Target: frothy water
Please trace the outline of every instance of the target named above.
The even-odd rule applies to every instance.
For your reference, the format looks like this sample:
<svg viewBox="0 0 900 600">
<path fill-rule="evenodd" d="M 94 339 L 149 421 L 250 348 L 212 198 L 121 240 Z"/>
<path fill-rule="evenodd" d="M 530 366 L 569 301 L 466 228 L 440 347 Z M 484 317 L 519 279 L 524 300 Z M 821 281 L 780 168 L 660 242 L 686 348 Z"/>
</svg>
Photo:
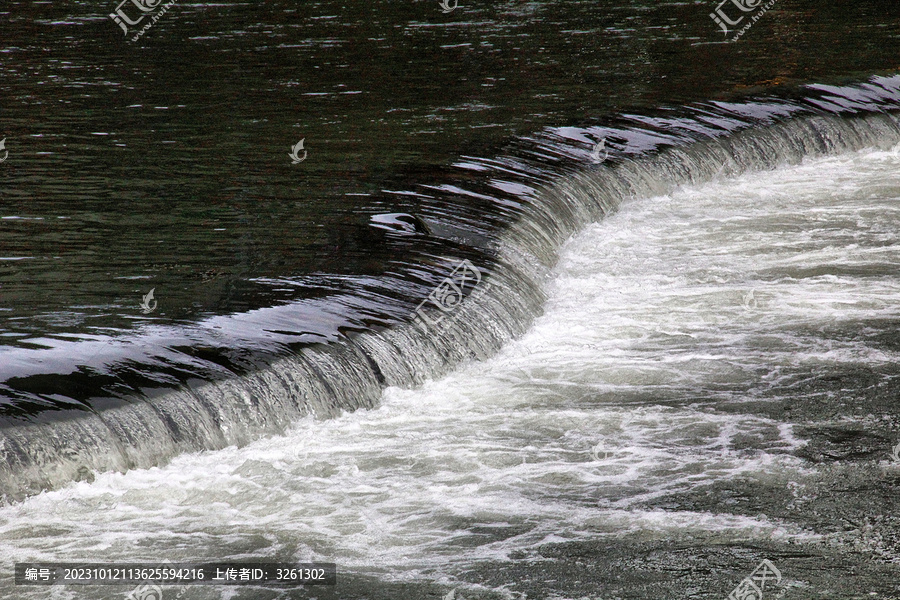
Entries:
<svg viewBox="0 0 900 600">
<path fill-rule="evenodd" d="M 178 454 L 245 445 L 266 435 L 280 435 L 303 416 L 329 417 L 351 409 L 377 407 L 386 386 L 411 387 L 447 374 L 465 360 L 485 360 L 526 331 L 545 307 L 546 286 L 561 245 L 575 232 L 615 212 L 623 200 L 668 194 L 679 186 L 792 164 L 807 158 L 871 148 L 889 149 L 899 137 L 900 77 L 874 77 L 864 83 L 844 87 L 808 86 L 802 98 L 714 102 L 657 110 L 655 115 L 622 114 L 603 125 L 551 127 L 517 139 L 493 158 L 465 156 L 436 178 L 382 191 L 413 202 L 401 212 L 371 214 L 365 229 L 406 256 L 391 272 L 356 279 L 363 287 L 326 289 L 319 286 L 325 274 L 272 282 L 305 290 L 316 297 L 179 324 L 144 323 L 135 334 L 113 339 L 102 333 L 87 341 L 72 338 L 28 348 L 0 350 L 0 386 L 5 401 L 0 408 L 4 452 L 0 456 L 0 501 L 9 502 L 91 477 L 91 472 L 162 466 Z M 460 264 L 470 264 L 485 276 L 439 328 L 422 329 L 419 311 L 436 319 L 445 307 L 435 305 L 434 295 Z M 742 292 L 742 303 L 751 308 L 760 305 L 754 289 Z M 598 139 L 605 140 L 604 160 L 599 165 L 594 154 Z M 424 253 L 415 258 L 407 244 L 414 237 Z M 802 242 L 806 233 L 794 227 L 795 240 Z M 804 375 L 795 369 L 781 384 Z M 834 334 L 860 338 L 858 331 Z"/>
<path fill-rule="evenodd" d="M 529 551 L 547 542 L 608 537 L 733 540 L 770 538 L 815 543 L 819 536 L 799 525 L 765 517 L 647 507 L 654 502 L 712 483 L 742 481 L 792 489 L 819 469 L 794 454 L 804 444 L 790 423 L 741 410 L 746 403 L 772 402 L 780 394 L 804 394 L 790 383 L 797 373 L 859 365 L 874 367 L 898 363 L 897 354 L 854 337 L 824 334 L 845 325 L 898 319 L 900 208 L 899 147 L 892 152 L 870 150 L 808 160 L 802 164 L 679 189 L 671 194 L 627 201 L 618 212 L 567 241 L 549 284 L 546 309 L 527 334 L 490 359 L 466 363 L 448 376 L 413 390 L 387 388 L 379 407 L 325 421 L 301 420 L 285 435 L 219 451 L 177 456 L 167 467 L 98 474 L 92 483 L 80 482 L 0 509 L 0 559 L 6 564 L 31 560 L 138 561 L 235 559 L 324 560 L 338 562 L 339 572 L 372 574 L 385 579 L 429 579 L 450 583 L 471 565 Z M 43 588 L 15 588 L 5 573 L 3 597 L 47 598 Z M 120 587 L 91 588 L 93 598 L 122 598 Z M 203 597 L 227 597 L 227 588 L 203 588 Z M 57 598 L 81 597 L 69 588 L 54 590 Z"/>
</svg>

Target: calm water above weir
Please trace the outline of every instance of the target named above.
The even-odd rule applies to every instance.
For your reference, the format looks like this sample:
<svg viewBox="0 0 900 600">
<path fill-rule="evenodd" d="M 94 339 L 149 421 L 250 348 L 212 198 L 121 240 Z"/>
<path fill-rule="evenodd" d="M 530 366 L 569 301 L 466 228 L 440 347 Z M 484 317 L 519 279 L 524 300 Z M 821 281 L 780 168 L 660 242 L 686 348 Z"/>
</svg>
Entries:
<svg viewBox="0 0 900 600">
<path fill-rule="evenodd" d="M 172 587 L 138 600 L 313 598 L 467 598 L 592 599 L 724 598 L 766 558 L 783 576 L 765 598 L 899 598 L 900 320 L 900 6 L 893 0 L 835 4 L 798 0 L 711 2 L 469 2 L 433 2 L 174 3 L 124 32 L 109 16 L 117 3 L 6 3 L 0 14 L 0 419 L 0 598 L 123 599 L 133 588 L 114 586 L 14 587 L 11 563 L 22 561 L 327 561 L 339 564 L 338 588 Z M 479 278 L 458 308 L 428 305 L 428 319 L 451 315 L 441 326 L 409 321 L 418 305 L 451 282 L 463 260 Z M 709 14 L 743 20 L 725 33 Z"/>
</svg>

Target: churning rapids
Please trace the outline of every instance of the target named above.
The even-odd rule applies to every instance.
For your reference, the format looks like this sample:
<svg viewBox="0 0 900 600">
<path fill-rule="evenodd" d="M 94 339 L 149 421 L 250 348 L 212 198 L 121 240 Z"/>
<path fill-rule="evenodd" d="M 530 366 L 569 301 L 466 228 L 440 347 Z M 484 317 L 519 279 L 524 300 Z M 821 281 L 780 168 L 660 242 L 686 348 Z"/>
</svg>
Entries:
<svg viewBox="0 0 900 600">
<path fill-rule="evenodd" d="M 413 344 L 417 330 L 357 337 L 355 355 L 376 364 L 377 377 L 360 376 L 342 392 L 332 382 L 357 368 L 334 353 L 336 368 L 305 355 L 324 383 L 293 388 L 289 382 L 313 377 L 286 358 L 244 381 L 212 382 L 221 414 L 211 416 L 198 391 L 158 399 L 171 427 L 153 430 L 131 405 L 97 413 L 111 431 L 147 431 L 147 439 L 130 439 L 151 465 L 120 458 L 85 460 L 53 472 L 54 450 L 26 464 L 6 445 L 5 478 L 11 489 L 35 491 L 27 479 L 55 488 L 0 507 L 0 562 L 72 560 L 111 562 L 286 559 L 337 562 L 340 573 L 389 581 L 431 580 L 457 586 L 477 566 L 532 559 L 547 544 L 597 540 L 745 542 L 845 549 L 885 561 L 900 560 L 896 547 L 870 528 L 839 532 L 822 527 L 809 515 L 823 481 L 845 476 L 827 457 L 856 450 L 815 433 L 831 426 L 857 431 L 890 431 L 895 415 L 883 416 L 878 406 L 896 401 L 900 278 L 900 128 L 895 114 L 853 105 L 900 100 L 896 79 L 831 93 L 820 114 L 807 114 L 786 102 L 727 107 L 758 122 L 750 129 L 735 122 L 714 134 L 703 116 L 664 123 L 695 141 L 643 156 L 663 139 L 648 129 L 558 129 L 547 136 L 571 140 L 572 156 L 585 162 L 595 137 L 610 138 L 610 162 L 540 184 L 554 201 L 519 218 L 503 235 L 494 265 L 450 325 Z M 302 412 L 287 394 L 294 390 L 312 407 L 316 389 L 331 396 L 350 395 L 361 409 L 322 420 Z M 4 571 L 3 598 L 80 598 L 73 589 L 17 588 Z M 876 466 L 853 476 L 875 479 L 898 469 L 890 460 L 891 437 L 866 453 Z M 259 598 L 247 590 L 199 587 L 184 590 L 182 598 Z M 52 421 L 39 431 L 76 432 L 87 446 L 103 435 Z M 260 439 L 270 414 L 284 407 L 284 433 Z M 462 592 L 514 594 L 514 581 Z M 122 598 L 122 588 L 91 587 L 92 599 Z M 230 437 L 231 416 L 260 424 Z M 6 444 L 41 444 L 14 429 Z M 98 470 L 85 481 L 67 481 L 86 466 Z M 747 505 L 740 496 L 760 492 L 759 504 Z M 225 433 L 199 440 L 216 423 Z M 429 356 L 444 352 L 455 358 L 437 362 Z M 124 442 L 114 451 L 132 457 Z M 472 173 L 489 168 L 469 163 Z"/>
</svg>

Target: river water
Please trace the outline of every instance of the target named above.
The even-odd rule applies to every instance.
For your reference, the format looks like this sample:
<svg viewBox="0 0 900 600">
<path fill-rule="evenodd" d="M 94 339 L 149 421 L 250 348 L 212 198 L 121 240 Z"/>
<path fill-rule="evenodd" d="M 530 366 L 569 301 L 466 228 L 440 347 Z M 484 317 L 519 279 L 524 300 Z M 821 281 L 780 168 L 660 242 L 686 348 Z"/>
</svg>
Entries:
<svg viewBox="0 0 900 600">
<path fill-rule="evenodd" d="M 900 316 L 897 281 L 900 184 L 898 152 L 867 150 L 681 189 L 676 193 L 626 202 L 618 213 L 588 228 L 566 243 L 549 284 L 546 311 L 525 335 L 488 360 L 472 362 L 418 389 L 387 388 L 379 407 L 324 421 L 302 419 L 287 434 L 238 448 L 178 457 L 167 467 L 108 474 L 0 510 L 3 561 L 48 560 L 77 555 L 99 562 L 137 562 L 151 555 L 177 560 L 292 557 L 305 561 L 337 561 L 342 572 L 390 581 L 431 580 L 457 585 L 484 564 L 537 561 L 542 547 L 553 543 L 607 540 L 767 547 L 794 589 L 789 597 L 815 597 L 816 580 L 790 568 L 817 554 L 839 553 L 889 562 L 898 560 L 897 548 L 880 528 L 838 528 L 824 518 L 835 483 L 869 488 L 846 497 L 839 514 L 871 522 L 891 515 L 868 513 L 880 499 L 870 488 L 889 485 L 900 477 L 900 464 L 889 459 L 891 439 L 863 464 L 811 457 L 799 428 L 808 425 L 876 436 L 895 424 L 896 410 L 881 415 L 873 410 L 896 399 L 897 339 L 885 334 Z M 483 581 L 460 594 L 523 590 L 520 579 L 490 585 Z M 206 588 L 189 588 L 184 598 L 263 598 L 259 590 L 220 597 Z M 643 597 L 608 580 L 593 590 L 604 597 Z M 897 581 L 893 569 L 866 582 L 873 591 L 885 591 Z M 554 581 L 532 598 L 578 586 L 574 582 Z M 92 587 L 90 598 L 119 598 L 122 591 Z M 18 598 L 47 598 L 41 589 Z M 71 590 L 53 597 L 84 597 Z"/>
<path fill-rule="evenodd" d="M 466 6 L 442 14 L 438 3 L 176 4 L 136 42 L 124 41 L 106 6 L 11 3 L 0 65 L 6 160 L 0 163 L 0 495 L 0 598 L 124 599 L 128 586 L 13 586 L 14 562 L 323 561 L 338 564 L 337 588 L 167 587 L 161 598 L 261 600 L 271 598 L 724 598 L 765 559 L 783 575 L 766 598 L 897 598 L 900 448 L 898 308 L 900 253 L 900 81 L 897 77 L 898 8 L 880 1 L 846 7 L 780 0 L 734 43 L 726 43 L 704 4 L 540 2 Z M 482 277 L 451 323 L 409 326 L 410 313 L 465 259 Z M 307 158 L 295 165 L 287 154 L 303 138 Z"/>
</svg>

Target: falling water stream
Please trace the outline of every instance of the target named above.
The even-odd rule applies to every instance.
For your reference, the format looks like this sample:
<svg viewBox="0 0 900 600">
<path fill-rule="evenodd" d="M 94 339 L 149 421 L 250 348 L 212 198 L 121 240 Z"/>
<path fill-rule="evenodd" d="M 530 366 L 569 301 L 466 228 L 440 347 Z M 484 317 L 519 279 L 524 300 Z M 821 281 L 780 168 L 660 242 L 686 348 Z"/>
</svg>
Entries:
<svg viewBox="0 0 900 600">
<path fill-rule="evenodd" d="M 681 187 L 669 194 L 627 200 L 617 213 L 584 229 L 566 243 L 546 285 L 546 308 L 526 334 L 489 359 L 471 361 L 417 389 L 386 388 L 378 407 L 326 420 L 302 419 L 283 434 L 243 446 L 179 456 L 165 467 L 106 474 L 0 509 L 0 561 L 52 561 L 74 556 L 93 561 L 268 559 L 337 561 L 340 573 L 396 581 L 435 580 L 454 586 L 479 566 L 538 559 L 537 550 L 548 544 L 598 539 L 729 543 L 764 542 L 813 549 L 828 546 L 890 560 L 900 559 L 896 547 L 862 531 L 840 534 L 822 529 L 805 511 L 833 466 L 808 460 L 801 451 L 807 442 L 797 429 L 822 420 L 843 405 L 894 401 L 876 390 L 898 376 L 898 347 L 890 332 L 899 319 L 897 269 L 900 264 L 900 159 L 895 151 L 870 149 L 805 160 L 801 164 Z M 701 500 L 717 487 L 748 495 L 774 487 L 782 493 L 751 511 L 724 496 L 712 507 Z M 190 587 L 183 598 L 262 598 L 245 591 Z M 878 414 L 845 412 L 833 420 L 846 429 L 871 426 Z M 516 581 L 477 586 L 469 594 L 518 590 Z M 120 598 L 122 589 L 97 586 L 91 598 Z M 846 373 L 838 390 L 816 380 L 834 372 Z M 46 598 L 44 589 L 16 589 L 16 598 Z M 71 586 L 53 598 L 81 598 Z M 811 583 L 782 570 L 800 588 Z M 897 477 L 900 465 L 882 467 Z"/>
<path fill-rule="evenodd" d="M 0 476 L 0 598 L 20 600 L 396 600 L 639 600 L 724 598 L 765 559 L 783 576 L 765 599 L 894 600 L 900 596 L 900 308 L 900 87 L 897 2 L 823 3 L 817 0 L 777 0 L 746 19 L 739 40 L 730 43 L 710 14 L 715 5 L 665 0 L 490 2 L 338 2 L 191 3 L 178 0 L 133 43 L 109 17 L 116 3 L 12 1 L 0 8 L 7 27 L 0 39 Z M 24 561 L 161 562 L 336 562 L 335 587 L 190 586 L 138 592 L 127 586 L 14 586 L 11 565 Z M 461 264 L 477 275 L 470 287 L 447 297 Z M 289 157 L 303 140 L 304 160 Z"/>
</svg>

